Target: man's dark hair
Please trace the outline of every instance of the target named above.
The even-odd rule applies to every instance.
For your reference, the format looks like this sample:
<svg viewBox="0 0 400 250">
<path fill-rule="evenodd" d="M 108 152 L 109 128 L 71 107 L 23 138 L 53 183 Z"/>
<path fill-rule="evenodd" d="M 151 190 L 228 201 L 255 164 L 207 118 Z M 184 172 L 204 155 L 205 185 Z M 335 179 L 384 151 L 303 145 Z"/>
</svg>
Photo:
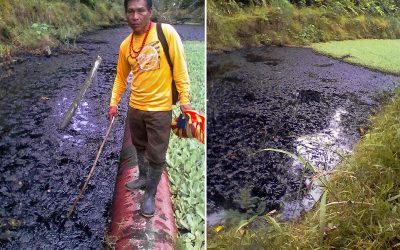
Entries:
<svg viewBox="0 0 400 250">
<path fill-rule="evenodd" d="M 132 0 L 124 0 L 124 3 L 125 13 L 127 13 L 127 10 L 129 1 L 134 1 Z M 152 0 L 146 0 L 147 4 L 147 8 L 150 9 L 152 8 Z M 137 1 L 139 0 L 134 0 Z"/>
</svg>

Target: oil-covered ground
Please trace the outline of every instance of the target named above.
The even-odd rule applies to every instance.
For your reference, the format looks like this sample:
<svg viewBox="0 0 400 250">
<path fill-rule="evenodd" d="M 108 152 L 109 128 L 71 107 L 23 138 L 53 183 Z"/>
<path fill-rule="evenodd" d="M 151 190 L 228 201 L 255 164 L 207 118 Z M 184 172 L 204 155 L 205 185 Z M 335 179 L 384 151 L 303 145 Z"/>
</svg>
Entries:
<svg viewBox="0 0 400 250">
<path fill-rule="evenodd" d="M 289 219 L 297 217 L 301 211 L 309 209 L 308 201 L 302 201 L 304 197 L 313 194 L 303 192 L 298 196 L 299 187 L 305 189 L 305 179 L 301 177 L 302 166 L 283 153 L 269 152 L 254 153 L 259 150 L 269 148 L 281 149 L 302 155 L 313 165 L 323 170 L 328 170 L 340 160 L 337 154 L 343 150 L 350 150 L 352 144 L 368 129 L 368 118 L 390 94 L 390 90 L 400 85 L 400 78 L 359 67 L 316 54 L 308 48 L 264 47 L 258 48 L 242 49 L 230 52 L 209 53 L 208 57 L 207 108 L 208 121 L 207 152 L 207 199 L 208 215 L 213 223 L 220 209 L 240 209 L 240 190 L 247 187 L 253 196 L 266 203 L 268 211 L 278 209 Z"/>
<path fill-rule="evenodd" d="M 53 51 L 52 57 L 24 56 L 6 70 L 11 77 L 1 77 L 0 86 L 0 249 L 100 249 L 109 213 L 122 140 L 127 103 L 126 96 L 120 107 L 121 116 L 114 125 L 86 192 L 77 207 L 71 219 L 66 219 L 67 209 L 71 206 L 88 174 L 104 136 L 108 123 L 106 118 L 111 90 L 114 78 L 119 44 L 131 32 L 127 26 L 88 33 L 76 41 L 77 49 Z M 84 81 L 98 54 L 103 58 L 94 81 L 85 94 L 69 126 L 63 130 L 57 129 L 62 118 Z M 204 30 L 202 26 L 186 26 L 174 26 L 184 40 L 204 40 Z"/>
</svg>

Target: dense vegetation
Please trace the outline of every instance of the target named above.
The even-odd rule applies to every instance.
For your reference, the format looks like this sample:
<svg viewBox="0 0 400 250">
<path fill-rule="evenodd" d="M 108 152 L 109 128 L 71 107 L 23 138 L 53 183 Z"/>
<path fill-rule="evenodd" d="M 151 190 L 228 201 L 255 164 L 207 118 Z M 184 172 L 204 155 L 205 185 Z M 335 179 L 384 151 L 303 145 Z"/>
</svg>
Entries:
<svg viewBox="0 0 400 250">
<path fill-rule="evenodd" d="M 392 39 L 400 37 L 400 2 L 393 0 L 298 0 L 293 1 L 283 0 L 254 0 L 232 1 L 210 0 L 207 7 L 208 21 L 208 48 L 213 49 L 219 49 L 249 46 L 258 46 L 264 44 L 287 45 L 307 45 L 314 42 L 368 38 L 385 38 Z"/>
<path fill-rule="evenodd" d="M 169 176 L 172 184 L 171 189 L 173 196 L 173 204 L 178 227 L 180 232 L 177 249 L 204 249 L 205 239 L 205 175 L 205 149 L 204 145 L 194 139 L 182 139 L 172 134 L 167 157 Z M 203 114 L 205 113 L 205 74 L 204 65 L 205 61 L 204 54 L 205 46 L 204 42 L 194 41 L 185 41 L 184 44 L 187 59 L 189 74 L 191 81 L 191 104 L 194 109 Z M 174 116 L 181 114 L 177 105 L 174 109 Z"/>
</svg>

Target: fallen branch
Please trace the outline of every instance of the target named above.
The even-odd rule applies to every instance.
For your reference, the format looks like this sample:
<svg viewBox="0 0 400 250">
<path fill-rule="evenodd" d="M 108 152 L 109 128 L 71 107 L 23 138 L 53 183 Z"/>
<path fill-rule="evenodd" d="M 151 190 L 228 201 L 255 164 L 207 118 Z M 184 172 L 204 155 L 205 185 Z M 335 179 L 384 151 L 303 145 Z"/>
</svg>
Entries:
<svg viewBox="0 0 400 250">
<path fill-rule="evenodd" d="M 108 128 L 106 132 L 106 134 L 101 145 L 99 149 L 96 157 L 92 167 L 87 177 L 84 185 L 81 189 L 75 201 L 71 207 L 68 211 L 67 218 L 69 218 L 74 210 L 81 197 L 86 189 L 89 181 L 93 173 L 97 162 L 104 146 L 108 137 L 113 123 L 115 119 L 115 117 L 113 117 Z"/>
<path fill-rule="evenodd" d="M 100 64 L 102 60 L 103 59 L 99 56 L 98 56 L 92 68 L 90 73 L 87 77 L 82 87 L 73 101 L 68 110 L 65 114 L 63 119 L 59 126 L 60 130 L 66 127 L 70 121 L 78 105 L 86 91 L 90 85 Z"/>
</svg>

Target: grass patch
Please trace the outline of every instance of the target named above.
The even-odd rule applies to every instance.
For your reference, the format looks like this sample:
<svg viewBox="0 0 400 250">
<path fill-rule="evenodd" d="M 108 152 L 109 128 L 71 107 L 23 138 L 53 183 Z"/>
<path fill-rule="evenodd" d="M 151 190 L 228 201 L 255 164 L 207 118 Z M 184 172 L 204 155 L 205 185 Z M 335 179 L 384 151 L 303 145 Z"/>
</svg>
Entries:
<svg viewBox="0 0 400 250">
<path fill-rule="evenodd" d="M 210 227 L 208 236 L 209 249 L 349 249 L 400 249 L 400 180 L 399 176 L 400 170 L 400 90 L 397 90 L 395 96 L 387 102 L 382 111 L 371 119 L 373 124 L 370 130 L 354 148 L 353 154 L 343 164 L 339 165 L 327 183 L 323 201 L 304 217 L 301 221 L 292 223 L 282 223 L 279 229 L 266 219 L 267 216 L 260 216 L 247 229 L 248 233 L 240 234 L 233 228 L 222 230 L 218 232 Z M 238 247 L 231 248 L 234 244 Z"/>
<path fill-rule="evenodd" d="M 205 212 L 205 149 L 204 145 L 194 139 L 181 139 L 171 133 L 171 135 L 167 157 L 168 168 L 171 184 L 171 190 L 173 194 L 173 205 L 178 226 L 180 233 L 178 240 L 178 249 L 200 249 L 204 248 L 205 238 Z M 204 42 L 194 41 L 185 41 L 184 44 L 185 51 L 191 83 L 191 104 L 194 109 L 203 114 L 205 113 L 205 66 L 205 46 Z M 176 118 L 180 113 L 179 106 L 175 106 L 173 111 Z"/>
<path fill-rule="evenodd" d="M 366 40 L 335 41 L 324 43 L 316 43 L 311 46 L 317 52 L 337 58 L 342 58 L 344 61 L 374 69 L 395 74 L 400 74 L 400 40 L 373 40 L 370 39 Z"/>
</svg>

